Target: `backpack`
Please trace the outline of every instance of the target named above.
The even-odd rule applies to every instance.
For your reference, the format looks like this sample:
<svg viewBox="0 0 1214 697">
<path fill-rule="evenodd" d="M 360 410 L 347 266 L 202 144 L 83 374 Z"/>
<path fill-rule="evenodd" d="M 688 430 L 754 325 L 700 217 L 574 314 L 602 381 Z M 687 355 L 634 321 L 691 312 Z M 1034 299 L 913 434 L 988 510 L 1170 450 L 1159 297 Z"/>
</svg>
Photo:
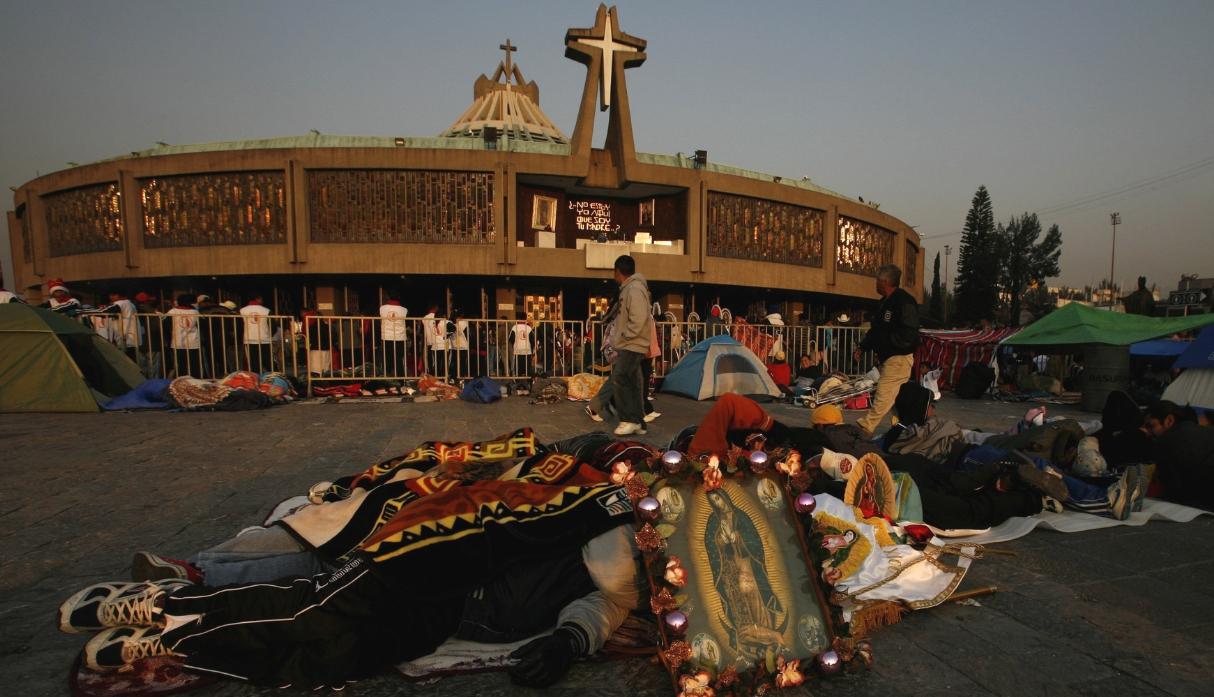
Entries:
<svg viewBox="0 0 1214 697">
<path fill-rule="evenodd" d="M 604 363 L 609 365 L 614 363 L 619 354 L 618 349 L 613 345 L 614 323 L 604 324 L 602 344 L 600 351 Z"/>
<path fill-rule="evenodd" d="M 486 376 L 480 376 L 466 383 L 460 393 L 460 398 L 466 401 L 477 403 L 491 403 L 501 399 L 501 387 L 493 380 Z"/>
</svg>

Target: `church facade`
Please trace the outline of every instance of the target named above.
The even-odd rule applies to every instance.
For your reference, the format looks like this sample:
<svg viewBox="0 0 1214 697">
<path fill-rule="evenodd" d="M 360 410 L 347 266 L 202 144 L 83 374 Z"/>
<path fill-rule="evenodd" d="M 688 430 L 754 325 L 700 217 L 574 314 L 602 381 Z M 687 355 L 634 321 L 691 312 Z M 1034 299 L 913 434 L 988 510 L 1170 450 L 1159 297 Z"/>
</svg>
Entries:
<svg viewBox="0 0 1214 697">
<path fill-rule="evenodd" d="M 632 253 L 663 309 L 682 319 L 718 300 L 736 313 L 756 305 L 821 322 L 866 306 L 875 298 L 873 276 L 883 263 L 903 268 L 903 284 L 917 299 L 923 296 L 923 250 L 914 229 L 876 207 L 801 181 L 715 164 L 703 150 L 690 157 L 635 152 L 626 80 L 628 70 L 644 63 L 646 42 L 621 31 L 616 9 L 600 6 L 593 27 L 566 32 L 566 56 L 586 65 L 585 81 L 573 134 L 568 137 L 542 113 L 536 83 L 525 81 L 507 41 L 505 58 L 493 75 L 476 80 L 473 105 L 438 137 L 344 137 L 315 133 L 299 137 L 156 148 L 44 175 L 17 188 L 8 218 L 15 274 L 12 285 L 36 300 L 47 279 L 64 278 L 76 292 L 145 291 L 165 297 L 184 291 L 238 300 L 260 291 L 284 314 L 310 306 L 331 314 L 357 314 L 378 306 L 385 295 L 397 295 L 419 315 L 431 304 L 471 316 L 581 319 L 593 315 L 610 291 L 611 263 L 620 253 Z M 592 147 L 595 114 L 610 111 L 604 148 Z"/>
</svg>

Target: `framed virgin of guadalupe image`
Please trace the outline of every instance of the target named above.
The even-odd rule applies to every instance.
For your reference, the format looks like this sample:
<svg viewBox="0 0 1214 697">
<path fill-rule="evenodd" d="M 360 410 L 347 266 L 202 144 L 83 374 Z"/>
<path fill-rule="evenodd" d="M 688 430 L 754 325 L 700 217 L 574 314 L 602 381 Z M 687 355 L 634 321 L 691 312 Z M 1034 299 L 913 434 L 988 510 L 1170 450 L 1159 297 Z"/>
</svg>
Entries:
<svg viewBox="0 0 1214 697">
<path fill-rule="evenodd" d="M 690 672 L 705 670 L 714 675 L 731 668 L 742 674 L 762 663 L 800 659 L 804 664 L 821 652 L 830 648 L 835 637 L 826 601 L 807 554 L 806 543 L 791 500 L 779 476 L 772 473 L 740 479 L 727 476 L 720 487 L 707 492 L 701 482 L 671 481 L 657 483 L 653 495 L 661 505 L 658 528 L 665 539 L 667 558 L 679 557 L 686 581 L 677 594 L 678 608 L 687 618 L 684 640 L 690 646 Z"/>
<path fill-rule="evenodd" d="M 556 213 L 557 199 L 550 197 L 538 195 L 533 195 L 532 221 L 531 225 L 534 230 L 555 231 L 556 221 Z"/>
<path fill-rule="evenodd" d="M 655 199 L 651 199 L 639 202 L 639 228 L 652 228 L 655 224 Z"/>
</svg>

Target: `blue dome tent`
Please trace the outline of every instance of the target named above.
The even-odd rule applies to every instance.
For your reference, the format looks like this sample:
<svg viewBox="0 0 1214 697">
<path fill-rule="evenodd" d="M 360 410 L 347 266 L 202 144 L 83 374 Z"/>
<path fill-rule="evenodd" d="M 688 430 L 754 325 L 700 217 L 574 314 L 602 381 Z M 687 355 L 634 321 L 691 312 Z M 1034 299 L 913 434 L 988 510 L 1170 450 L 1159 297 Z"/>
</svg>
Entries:
<svg viewBox="0 0 1214 697">
<path fill-rule="evenodd" d="M 683 359 L 679 361 L 664 379 L 660 392 L 678 394 L 698 400 L 711 399 L 726 393 L 735 393 L 759 398 L 780 397 L 781 393 L 764 366 L 754 353 L 731 337 L 723 335 L 704 340 L 694 346 Z"/>
</svg>

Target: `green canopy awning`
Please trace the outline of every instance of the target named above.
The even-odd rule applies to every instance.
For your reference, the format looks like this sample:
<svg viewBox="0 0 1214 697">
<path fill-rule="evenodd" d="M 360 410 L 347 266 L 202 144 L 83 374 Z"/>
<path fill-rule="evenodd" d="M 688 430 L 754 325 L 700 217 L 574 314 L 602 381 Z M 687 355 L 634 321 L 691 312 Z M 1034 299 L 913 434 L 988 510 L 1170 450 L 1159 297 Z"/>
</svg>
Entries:
<svg viewBox="0 0 1214 697">
<path fill-rule="evenodd" d="M 1184 317 L 1155 318 L 1096 309 L 1079 303 L 1071 303 L 1054 311 L 1001 342 L 1006 345 L 1023 346 L 1049 346 L 1083 344 L 1103 344 L 1121 346 L 1198 328 L 1214 323 L 1214 314 L 1196 315 Z"/>
</svg>

